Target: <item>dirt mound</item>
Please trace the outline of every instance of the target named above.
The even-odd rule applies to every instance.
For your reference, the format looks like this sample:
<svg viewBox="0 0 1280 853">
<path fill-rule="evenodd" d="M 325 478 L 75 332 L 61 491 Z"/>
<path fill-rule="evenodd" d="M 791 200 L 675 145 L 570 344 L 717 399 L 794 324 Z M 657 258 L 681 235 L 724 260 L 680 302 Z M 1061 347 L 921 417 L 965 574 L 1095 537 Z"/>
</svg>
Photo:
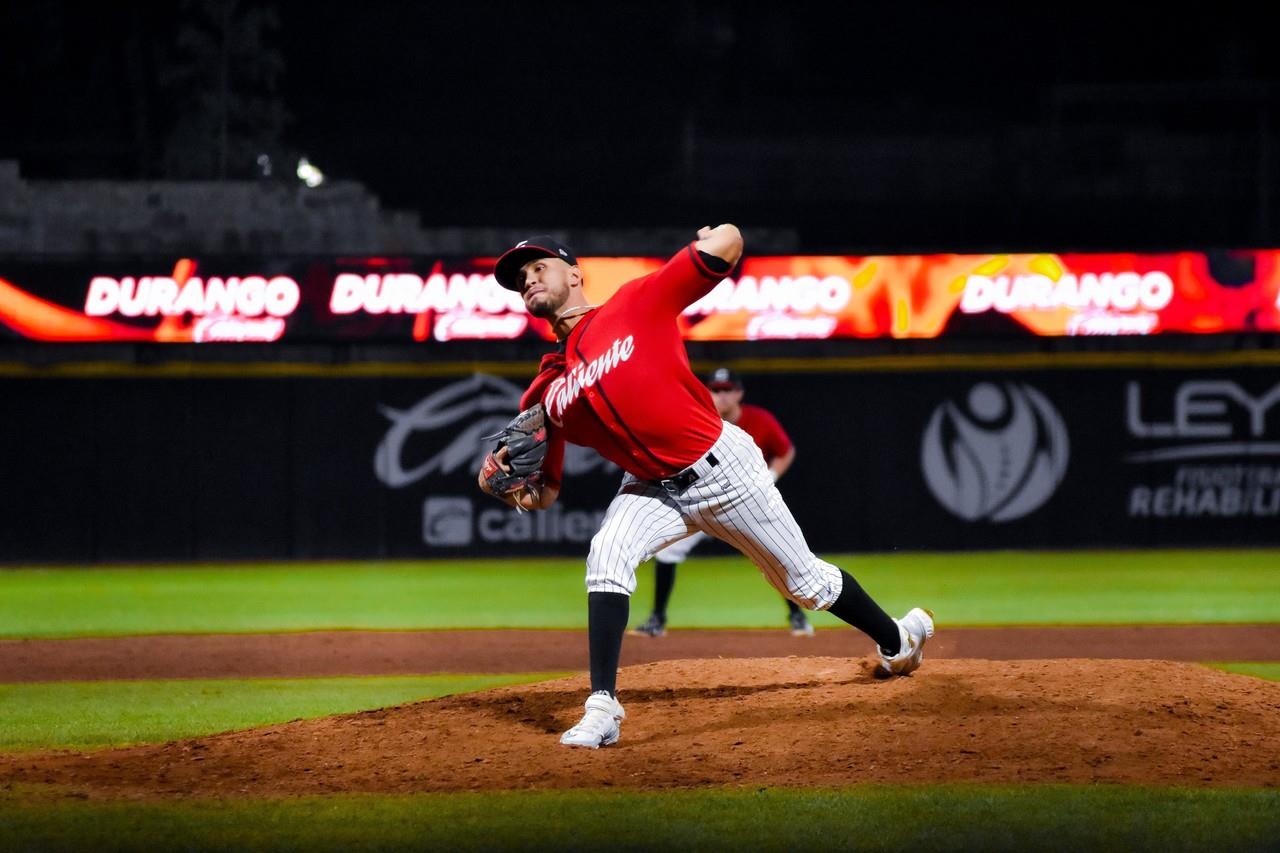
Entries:
<svg viewBox="0 0 1280 853">
<path fill-rule="evenodd" d="M 0 756 L 0 778 L 19 783 L 56 783 L 90 796 L 288 795 L 334 792 L 402 792 L 589 787 L 664 788 L 721 784 L 836 785 L 865 782 L 1090 782 L 1280 786 L 1280 684 L 1186 664 L 1158 661 L 1043 660 L 1038 661 L 932 660 L 913 677 L 882 680 L 874 677 L 869 663 L 837 658 L 788 658 L 668 661 L 624 668 L 619 681 L 628 715 L 619 745 L 595 752 L 560 747 L 556 736 L 578 719 L 588 683 L 580 677 L 160 745 L 86 754 L 48 753 Z"/>
</svg>

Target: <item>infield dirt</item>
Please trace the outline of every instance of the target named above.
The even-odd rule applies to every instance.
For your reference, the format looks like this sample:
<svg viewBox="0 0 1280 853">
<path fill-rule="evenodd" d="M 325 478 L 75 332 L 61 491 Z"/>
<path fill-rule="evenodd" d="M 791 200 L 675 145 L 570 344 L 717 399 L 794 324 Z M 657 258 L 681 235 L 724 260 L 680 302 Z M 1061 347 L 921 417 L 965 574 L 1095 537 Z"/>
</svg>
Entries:
<svg viewBox="0 0 1280 853">
<path fill-rule="evenodd" d="M 578 671 L 587 667 L 587 636 L 584 630 L 444 630 L 436 631 L 326 631 L 268 634 L 205 634 L 21 640 L 0 640 L 0 683 L 67 680 L 288 677 L 418 674 L 442 672 L 482 673 Z M 929 659 L 972 658 L 1000 660 L 1070 658 L 1200 661 L 1280 661 L 1280 624 L 1251 625 L 1050 626 L 974 628 L 944 627 L 928 646 Z M 676 630 L 659 639 L 628 637 L 622 648 L 622 666 L 678 659 L 763 658 L 792 656 L 857 657 L 870 650 L 867 638 L 850 629 L 823 629 L 812 638 L 793 638 L 784 630 Z"/>
<path fill-rule="evenodd" d="M 54 784 L 78 797 L 270 796 L 350 792 L 405 793 L 428 791 L 617 787 L 651 789 L 714 785 L 845 785 L 855 783 L 1033 782 L 1112 783 L 1274 787 L 1280 784 L 1280 684 L 1171 661 L 1069 659 L 998 661 L 971 659 L 930 660 L 911 678 L 875 678 L 869 659 L 810 657 L 678 660 L 627 666 L 620 672 L 620 697 L 628 713 L 619 745 L 596 751 L 560 747 L 557 735 L 577 720 L 588 685 L 584 676 L 158 745 L 87 753 L 28 753 L 0 756 L 0 779 L 19 784 Z"/>
</svg>

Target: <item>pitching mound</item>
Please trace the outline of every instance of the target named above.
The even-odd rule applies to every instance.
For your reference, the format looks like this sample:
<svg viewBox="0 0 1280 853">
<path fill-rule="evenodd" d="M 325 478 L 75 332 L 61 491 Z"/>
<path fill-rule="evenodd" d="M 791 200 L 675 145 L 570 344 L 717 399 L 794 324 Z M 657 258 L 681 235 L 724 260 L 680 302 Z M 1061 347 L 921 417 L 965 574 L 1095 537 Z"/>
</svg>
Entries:
<svg viewBox="0 0 1280 853">
<path fill-rule="evenodd" d="M 619 678 L 627 716 L 619 745 L 596 751 L 560 747 L 557 735 L 578 719 L 588 683 L 580 677 L 155 746 L 83 754 L 53 753 L 0 756 L 0 777 L 17 783 L 60 783 L 88 796 L 284 795 L 336 792 L 397 792 L 589 787 L 662 788 L 724 784 L 837 785 L 866 782 L 1093 782 L 1265 786 L 1280 785 L 1280 684 L 1219 672 L 1196 665 L 1157 661 L 1046 660 L 1037 661 L 931 660 L 912 678 L 877 679 L 868 663 L 838 658 L 788 658 L 667 661 L 625 668 Z"/>
</svg>

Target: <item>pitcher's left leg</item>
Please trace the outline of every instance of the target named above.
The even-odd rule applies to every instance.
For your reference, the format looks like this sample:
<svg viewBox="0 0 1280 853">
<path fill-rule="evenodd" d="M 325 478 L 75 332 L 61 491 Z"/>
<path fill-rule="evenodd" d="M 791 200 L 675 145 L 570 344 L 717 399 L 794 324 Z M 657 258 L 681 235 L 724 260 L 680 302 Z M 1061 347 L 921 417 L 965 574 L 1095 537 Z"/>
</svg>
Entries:
<svg viewBox="0 0 1280 853">
<path fill-rule="evenodd" d="M 813 554 L 797 524 L 773 483 L 769 481 L 752 487 L 748 485 L 738 487 L 735 499 L 720 505 L 700 506 L 691 513 L 704 530 L 737 548 L 757 566 L 768 581 L 787 598 L 810 610 L 827 610 L 837 601 L 845 583 L 840 569 Z"/>
<path fill-rule="evenodd" d="M 799 527 L 776 487 L 760 452 L 748 434 L 727 423 L 721 437 L 713 449 L 720 463 L 706 479 L 695 482 L 683 497 L 683 509 L 701 529 L 738 549 L 758 567 L 767 580 L 787 598 L 810 610 L 826 610 L 840 595 L 843 581 L 839 569 L 815 556 L 809 548 Z"/>
<path fill-rule="evenodd" d="M 764 465 L 758 450 L 743 443 L 751 440 L 738 429 L 732 433 L 726 428 L 725 440 L 717 445 L 724 453 L 723 468 L 714 479 L 702 484 L 702 491 L 691 496 L 687 510 L 701 528 L 734 546 L 755 563 L 768 580 L 784 595 L 807 609 L 827 610 L 870 636 L 876 642 L 887 671 L 902 674 L 909 670 L 899 662 L 904 658 L 913 670 L 919 663 L 919 650 L 934 631 L 930 618 L 927 625 L 914 615 L 928 613 L 917 608 L 900 622 L 887 615 L 848 573 L 814 555 L 803 534 Z"/>
</svg>

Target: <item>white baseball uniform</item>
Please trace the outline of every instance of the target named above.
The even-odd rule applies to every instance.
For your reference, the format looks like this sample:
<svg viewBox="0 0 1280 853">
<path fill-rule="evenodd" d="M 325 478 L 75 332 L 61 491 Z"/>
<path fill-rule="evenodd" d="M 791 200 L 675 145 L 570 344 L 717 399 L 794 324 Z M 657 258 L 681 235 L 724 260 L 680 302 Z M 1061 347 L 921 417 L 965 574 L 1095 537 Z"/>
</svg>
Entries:
<svg viewBox="0 0 1280 853">
<path fill-rule="evenodd" d="M 587 590 L 632 594 L 636 586 L 635 567 L 673 543 L 682 541 L 701 531 L 731 544 L 751 560 L 778 591 L 806 609 L 827 609 L 840 594 L 842 579 L 838 568 L 814 555 L 777 488 L 760 451 L 749 434 L 731 423 L 723 422 L 723 431 L 710 450 L 689 469 L 697 478 L 681 492 L 675 484 L 666 486 L 626 473 L 587 555 Z"/>
</svg>

